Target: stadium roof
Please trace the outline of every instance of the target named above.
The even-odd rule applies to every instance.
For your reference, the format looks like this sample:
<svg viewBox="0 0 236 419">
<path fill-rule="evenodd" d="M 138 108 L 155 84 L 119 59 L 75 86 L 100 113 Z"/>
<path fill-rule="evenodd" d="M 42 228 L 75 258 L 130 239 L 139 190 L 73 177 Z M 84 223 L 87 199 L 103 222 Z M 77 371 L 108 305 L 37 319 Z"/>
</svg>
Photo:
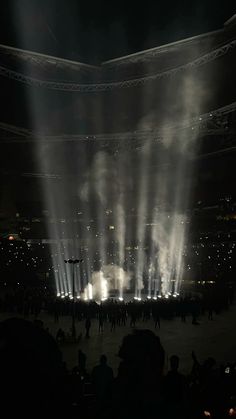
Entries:
<svg viewBox="0 0 236 419">
<path fill-rule="evenodd" d="M 99 66 L 92 65 L 76 61 L 31 51 L 21 49 L 6 45 L 0 44 L 0 51 L 1 61 L 7 60 L 6 64 L 9 64 L 11 68 L 16 68 L 20 62 L 26 62 L 35 66 L 39 66 L 41 69 L 52 68 L 54 72 L 57 70 L 73 71 L 79 73 L 94 75 L 98 73 L 102 80 L 101 70 L 117 67 L 143 63 L 155 61 L 158 68 L 162 69 L 163 65 L 163 59 L 169 61 L 169 54 L 173 57 L 178 65 L 178 55 L 175 54 L 181 51 L 182 55 L 191 48 L 191 56 L 194 58 L 211 50 L 235 38 L 235 24 L 236 14 L 227 21 L 221 29 L 190 37 L 142 51 L 102 62 Z M 136 69 L 132 65 L 132 70 Z"/>
</svg>

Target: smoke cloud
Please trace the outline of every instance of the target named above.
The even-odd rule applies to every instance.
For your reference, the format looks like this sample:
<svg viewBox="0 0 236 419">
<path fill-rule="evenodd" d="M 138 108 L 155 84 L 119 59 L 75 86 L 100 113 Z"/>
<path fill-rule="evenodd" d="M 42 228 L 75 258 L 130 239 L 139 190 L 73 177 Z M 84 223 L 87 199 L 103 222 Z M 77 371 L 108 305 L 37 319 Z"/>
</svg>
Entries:
<svg viewBox="0 0 236 419">
<path fill-rule="evenodd" d="M 109 265 L 104 265 L 100 271 L 93 271 L 90 282 L 85 289 L 85 295 L 88 296 L 89 294 L 89 289 L 92 284 L 92 296 L 94 299 L 101 300 L 107 299 L 109 295 L 109 291 L 114 290 L 126 290 L 130 288 L 131 274 L 119 266 L 118 265 L 108 264 Z"/>
</svg>

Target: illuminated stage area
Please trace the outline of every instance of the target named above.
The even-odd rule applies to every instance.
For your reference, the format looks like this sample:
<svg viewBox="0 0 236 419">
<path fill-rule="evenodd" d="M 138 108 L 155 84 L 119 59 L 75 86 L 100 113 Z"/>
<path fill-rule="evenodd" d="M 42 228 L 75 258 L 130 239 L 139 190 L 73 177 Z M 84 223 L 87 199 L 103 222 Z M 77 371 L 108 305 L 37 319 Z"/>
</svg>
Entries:
<svg viewBox="0 0 236 419">
<path fill-rule="evenodd" d="M 218 153 L 223 134 L 229 142 L 233 131 L 228 129 L 233 120 L 236 106 L 232 90 L 224 88 L 231 78 L 218 68 L 229 68 L 236 44 L 232 36 L 234 29 L 230 20 L 222 29 L 108 61 L 95 66 L 1 45 L 0 50 L 4 66 L 0 70 L 7 83 L 14 82 L 17 86 L 15 94 L 23 98 L 22 89 L 27 89 L 27 104 L 22 110 L 22 114 L 29 112 L 30 126 L 24 128 L 2 122 L 0 128 L 8 133 L 6 150 L 12 140 L 20 149 L 25 146 L 35 162 L 34 173 L 31 168 L 24 168 L 23 176 L 40 180 L 38 188 L 43 204 L 43 213 L 47 231 L 37 233 L 50 242 L 50 255 L 56 295 L 63 298 L 103 301 L 112 297 L 122 301 L 130 296 L 136 300 L 166 298 L 178 296 L 183 289 L 183 282 L 196 275 L 187 259 L 187 254 L 192 244 L 190 230 L 193 212 L 192 199 L 198 187 L 200 158 L 208 153 Z M 25 29 L 28 24 L 20 7 L 18 12 L 18 35 L 24 47 L 27 42 Z M 198 273 L 201 277 L 202 268 L 199 264 Z"/>
</svg>

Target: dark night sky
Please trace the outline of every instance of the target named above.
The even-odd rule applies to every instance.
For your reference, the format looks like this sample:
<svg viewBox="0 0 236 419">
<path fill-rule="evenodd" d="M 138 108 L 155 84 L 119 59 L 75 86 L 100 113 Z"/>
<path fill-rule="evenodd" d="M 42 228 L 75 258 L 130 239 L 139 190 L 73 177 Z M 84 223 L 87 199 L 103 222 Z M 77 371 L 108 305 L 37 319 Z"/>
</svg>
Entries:
<svg viewBox="0 0 236 419">
<path fill-rule="evenodd" d="M 210 0 L 163 1 L 149 0 L 142 2 L 126 0 L 113 1 L 51 0 L 3 0 L 0 6 L 1 15 L 0 28 L 0 42 L 6 44 L 18 47 L 23 47 L 18 35 L 23 21 L 25 26 L 24 31 L 26 33 L 25 48 L 76 60 L 94 63 L 111 58 L 128 54 L 144 49 L 149 48 L 190 36 L 221 28 L 224 22 L 235 13 L 234 1 Z M 23 19 L 19 20 L 19 9 Z"/>
</svg>

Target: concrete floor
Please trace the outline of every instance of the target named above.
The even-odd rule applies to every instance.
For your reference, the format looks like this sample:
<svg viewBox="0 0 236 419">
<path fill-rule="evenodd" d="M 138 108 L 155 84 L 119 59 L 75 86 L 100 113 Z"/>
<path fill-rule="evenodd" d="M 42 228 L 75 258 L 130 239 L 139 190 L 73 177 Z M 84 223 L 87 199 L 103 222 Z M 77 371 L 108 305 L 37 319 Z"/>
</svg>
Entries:
<svg viewBox="0 0 236 419">
<path fill-rule="evenodd" d="M 160 336 L 161 341 L 166 353 L 166 370 L 168 363 L 168 358 L 173 354 L 177 354 L 180 358 L 180 370 L 185 373 L 189 372 L 192 364 L 191 353 L 193 349 L 201 362 L 208 356 L 212 356 L 216 359 L 217 363 L 222 363 L 236 361 L 236 334 L 235 330 L 236 320 L 236 304 L 226 312 L 214 316 L 212 321 L 209 321 L 206 316 L 199 319 L 200 324 L 195 326 L 191 324 L 191 319 L 187 318 L 187 323 L 182 323 L 179 318 L 172 320 L 161 320 L 161 329 L 154 329 L 154 325 L 152 320 L 147 322 L 137 322 L 137 329 L 144 328 L 152 330 Z M 101 354 L 104 353 L 107 355 L 109 364 L 113 367 L 115 374 L 119 363 L 119 359 L 117 355 L 118 350 L 124 336 L 132 331 L 128 321 L 125 327 L 117 327 L 115 331 L 111 332 L 109 323 L 105 324 L 103 333 L 98 334 L 98 324 L 97 320 L 92 320 L 91 335 L 90 339 L 85 338 L 84 322 L 76 323 L 77 334 L 82 333 L 82 338 L 78 344 L 69 343 L 61 346 L 64 358 L 69 369 L 77 364 L 77 352 L 79 348 L 87 354 L 87 368 L 89 372 L 97 363 Z M 59 326 L 69 332 L 71 325 L 71 319 L 68 317 L 61 318 L 59 324 L 55 324 L 53 318 L 43 312 L 39 318 L 44 321 L 44 324 L 54 336 Z M 13 316 L 9 313 L 0 315 L 0 320 Z"/>
</svg>

